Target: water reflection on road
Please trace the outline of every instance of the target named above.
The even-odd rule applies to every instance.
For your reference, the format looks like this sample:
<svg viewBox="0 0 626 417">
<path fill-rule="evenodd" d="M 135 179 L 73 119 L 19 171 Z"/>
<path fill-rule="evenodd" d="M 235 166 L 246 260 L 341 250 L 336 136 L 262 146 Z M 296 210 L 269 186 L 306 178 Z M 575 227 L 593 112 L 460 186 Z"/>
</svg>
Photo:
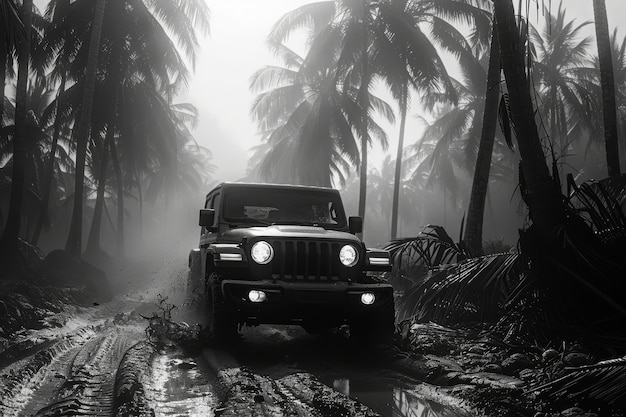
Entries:
<svg viewBox="0 0 626 417">
<path fill-rule="evenodd" d="M 460 407 L 461 401 L 457 398 L 451 397 L 431 386 L 402 375 L 388 368 L 385 353 L 368 352 L 353 344 L 338 332 L 317 336 L 308 335 L 301 328 L 294 326 L 260 326 L 243 329 L 243 342 L 230 351 L 238 362 L 259 374 L 279 378 L 291 373 L 300 372 L 309 372 L 326 385 L 359 401 L 381 415 L 387 417 L 471 417 L 475 416 Z"/>
<path fill-rule="evenodd" d="M 207 370 L 199 368 L 206 366 L 197 358 L 185 357 L 181 351 L 175 351 L 157 356 L 152 369 L 152 374 L 146 383 L 147 389 L 146 395 L 152 404 L 156 404 L 154 411 L 156 416 L 213 416 L 215 408 L 218 402 L 218 398 L 214 391 L 214 381 L 210 381 L 208 377 L 211 373 Z"/>
<path fill-rule="evenodd" d="M 331 381 L 324 381 L 337 391 L 358 400 L 383 416 L 396 417 L 471 417 L 472 415 L 464 410 L 451 405 L 446 405 L 425 398 L 416 391 L 408 388 L 395 387 L 387 381 L 373 381 L 361 378 L 336 378 Z"/>
</svg>

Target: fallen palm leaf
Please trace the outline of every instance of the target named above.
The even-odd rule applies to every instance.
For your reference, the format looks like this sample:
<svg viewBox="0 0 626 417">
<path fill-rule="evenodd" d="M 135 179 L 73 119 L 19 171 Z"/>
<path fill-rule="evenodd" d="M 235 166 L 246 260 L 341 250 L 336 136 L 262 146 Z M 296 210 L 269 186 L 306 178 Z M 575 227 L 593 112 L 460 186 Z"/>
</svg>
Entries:
<svg viewBox="0 0 626 417">
<path fill-rule="evenodd" d="M 530 388 L 529 392 L 538 392 L 543 394 L 560 396 L 565 395 L 571 398 L 595 400 L 607 404 L 618 405 L 622 405 L 626 404 L 626 356 L 624 357 L 602 361 L 596 364 L 583 366 L 575 368 L 565 368 L 570 371 L 568 374 L 551 382 Z"/>
</svg>

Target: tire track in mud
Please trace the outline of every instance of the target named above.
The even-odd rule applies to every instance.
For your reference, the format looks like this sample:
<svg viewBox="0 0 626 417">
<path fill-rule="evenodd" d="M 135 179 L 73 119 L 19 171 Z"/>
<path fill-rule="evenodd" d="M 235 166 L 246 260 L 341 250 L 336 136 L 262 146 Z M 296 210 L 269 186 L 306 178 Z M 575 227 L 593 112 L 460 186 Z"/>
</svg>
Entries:
<svg viewBox="0 0 626 417">
<path fill-rule="evenodd" d="M 49 404 L 36 411 L 36 416 L 83 415 L 94 416 L 111 416 L 114 409 L 114 396 L 115 380 L 119 365 L 125 352 L 142 336 L 138 329 L 119 327 L 111 327 L 80 347 L 69 363 L 69 372 Z"/>
<path fill-rule="evenodd" d="M 43 348 L 32 355 L 6 366 L 0 373 L 0 416 L 16 416 L 21 413 L 34 393 L 44 383 L 50 369 L 57 371 L 60 369 L 49 366 L 54 363 L 64 364 L 63 358 L 71 357 L 72 353 L 96 335 L 100 328 L 95 326 L 86 326 L 74 332 Z"/>
<path fill-rule="evenodd" d="M 124 355 L 118 369 L 115 380 L 115 416 L 153 417 L 153 410 L 146 398 L 145 385 L 143 381 L 146 375 L 149 375 L 152 362 L 156 353 L 156 347 L 145 339 L 132 346 Z"/>
<path fill-rule="evenodd" d="M 305 372 L 295 373 L 279 379 L 275 379 L 255 373 L 244 367 L 227 369 L 219 372 L 219 380 L 225 392 L 225 398 L 216 410 L 216 415 L 223 417 L 252 417 L 256 416 L 277 417 L 288 416 L 309 417 L 342 416 L 381 417 L 380 415 L 361 403 L 323 384 L 313 375 Z"/>
<path fill-rule="evenodd" d="M 145 336 L 140 326 L 116 326 L 109 323 L 104 325 L 83 327 L 36 352 L 32 355 L 9 365 L 0 372 L 0 415 L 9 417 L 18 415 L 53 416 L 71 415 L 110 416 L 114 409 L 114 397 L 115 380 L 119 365 L 124 355 L 132 345 Z"/>
</svg>

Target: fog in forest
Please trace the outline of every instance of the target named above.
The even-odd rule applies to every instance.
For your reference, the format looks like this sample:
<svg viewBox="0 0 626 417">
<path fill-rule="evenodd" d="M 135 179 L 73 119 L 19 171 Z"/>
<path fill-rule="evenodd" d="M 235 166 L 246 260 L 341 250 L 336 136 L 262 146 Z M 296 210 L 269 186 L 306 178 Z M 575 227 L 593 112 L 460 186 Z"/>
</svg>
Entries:
<svg viewBox="0 0 626 417">
<path fill-rule="evenodd" d="M 108 174 L 101 234 L 101 249 L 110 255 L 139 256 L 148 253 L 183 253 L 196 244 L 198 212 L 208 191 L 222 181 L 274 182 L 332 186 L 341 190 L 348 215 L 358 215 L 359 187 L 359 167 L 352 156 L 340 150 L 330 164 L 315 166 L 305 149 L 319 149 L 322 145 L 313 144 L 286 150 L 283 142 L 268 139 L 272 128 L 267 119 L 270 109 L 254 108 L 260 96 L 281 85 L 274 79 L 259 72 L 269 65 L 290 68 L 281 58 L 287 51 L 299 57 L 307 53 L 306 33 L 296 30 L 284 36 L 282 45 L 271 47 L 268 40 L 273 26 L 286 13 L 308 2 L 304 1 L 228 2 L 207 0 L 210 31 L 197 30 L 198 42 L 194 59 L 187 58 L 191 75 L 186 87 L 182 85 L 172 103 L 192 106 L 196 110 L 177 109 L 184 120 L 183 137 L 175 150 L 178 160 L 168 162 L 153 154 L 156 164 L 133 179 L 132 165 L 141 160 L 131 152 L 149 152 L 153 150 L 123 149 L 122 173 L 125 177 L 123 237 L 119 237 L 115 176 Z M 398 214 L 398 237 L 416 236 L 427 224 L 441 225 L 456 241 L 462 232 L 462 224 L 467 214 L 476 148 L 468 140 L 468 122 L 457 136 L 444 136 L 448 126 L 435 123 L 471 102 L 464 97 L 456 107 L 442 104 L 426 111 L 424 103 L 431 93 L 413 91 L 407 115 Z M 382 129 L 368 147 L 368 176 L 364 239 L 369 246 L 384 246 L 391 238 L 391 216 L 400 115 L 398 105 L 380 77 L 373 80 L 371 93 L 386 103 L 393 120 L 373 110 L 371 121 Z M 516 244 L 519 230 L 528 221 L 528 213 L 520 198 L 517 151 L 508 149 L 498 127 L 494 159 L 484 210 L 483 239 L 486 245 L 504 249 Z M 543 116 L 542 136 L 556 135 L 546 154 L 554 153 L 562 183 L 569 172 L 579 181 L 605 176 L 603 153 L 596 132 L 577 128 L 575 116 L 571 119 L 573 140 L 549 126 L 551 116 Z M 563 3 L 529 2 L 528 22 L 538 28 L 539 37 L 548 43 L 551 31 L 544 31 L 548 15 L 563 13 L 566 24 L 570 20 L 581 29 L 570 33 L 572 43 L 585 42 L 586 54 L 580 65 L 590 65 L 595 55 L 593 26 L 586 23 L 592 14 L 590 2 L 568 1 Z M 61 169 L 57 175 L 66 177 L 63 186 L 57 181 L 50 213 L 38 244 L 44 252 L 65 246 L 72 213 L 71 171 Z M 87 176 L 88 180 L 83 219 L 83 245 L 88 240 L 97 194 L 97 142 L 88 157 Z M 623 31 L 615 17 L 623 15 L 625 7 L 621 1 L 606 0 L 610 29 L 616 29 L 616 42 L 622 42 Z M 37 223 L 37 202 L 26 199 L 24 236 L 32 235 Z M 465 81 L 453 56 L 440 51 L 448 71 L 462 86 Z M 0 209 L 5 219 L 10 199 L 6 186 Z M 103 114 L 107 107 L 95 101 L 94 115 Z M 315 176 L 330 170 L 330 185 Z M 43 14 L 47 1 L 38 0 L 34 3 Z M 13 96 L 15 85 L 8 82 L 7 97 Z M 308 158 L 308 171 L 297 171 Z M 73 149 L 61 144 L 72 158 Z M 475 111 L 471 117 L 478 119 L 481 114 Z M 550 87 L 537 85 L 537 91 Z M 11 177 L 6 168 L 4 178 Z"/>
<path fill-rule="evenodd" d="M 622 0 L 331 0 L 0 0 L 0 75 L 4 85 L 0 116 L 0 415 L 56 415 L 72 409 L 101 414 L 145 415 L 277 415 L 308 414 L 375 415 L 358 411 L 379 401 L 387 415 L 457 415 L 442 404 L 492 415 L 622 415 L 626 397 L 626 258 L 626 146 L 626 3 Z M 179 407 L 161 414 L 154 407 Z"/>
</svg>

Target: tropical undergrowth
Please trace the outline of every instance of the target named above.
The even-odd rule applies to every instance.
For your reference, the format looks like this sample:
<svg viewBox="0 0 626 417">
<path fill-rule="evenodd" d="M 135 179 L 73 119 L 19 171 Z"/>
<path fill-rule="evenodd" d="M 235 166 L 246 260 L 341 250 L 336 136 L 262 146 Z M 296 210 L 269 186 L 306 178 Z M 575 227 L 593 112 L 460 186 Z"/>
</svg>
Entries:
<svg viewBox="0 0 626 417">
<path fill-rule="evenodd" d="M 394 270 L 387 275 L 398 295 L 396 305 L 398 321 L 433 322 L 448 326 L 466 326 L 478 324 L 492 336 L 511 346 L 554 346 L 565 341 L 581 343 L 599 359 L 613 359 L 607 364 L 570 370 L 542 387 L 546 393 L 560 393 L 574 386 L 582 397 L 596 395 L 602 387 L 611 384 L 626 393 L 626 241 L 626 218 L 623 207 L 626 203 L 626 174 L 600 181 L 593 181 L 577 185 L 569 178 L 567 195 L 563 197 L 565 213 L 563 224 L 551 231 L 539 230 L 535 224 L 521 231 L 518 246 L 510 251 L 475 257 L 470 256 L 462 242 L 456 244 L 440 226 L 428 226 L 416 237 L 394 240 L 385 247 L 392 253 Z M 611 396 L 611 401 L 626 401 L 626 395 Z"/>
<path fill-rule="evenodd" d="M 153 343 L 160 349 L 172 346 L 179 346 L 185 349 L 194 350 L 200 348 L 201 344 L 201 329 L 199 326 L 193 327 L 183 322 L 177 322 L 172 319 L 172 312 L 178 307 L 168 302 L 168 296 L 157 295 L 156 305 L 157 311 L 153 312 L 151 316 L 141 316 L 148 321 L 148 325 L 145 330 L 146 335 L 149 341 Z"/>
</svg>

